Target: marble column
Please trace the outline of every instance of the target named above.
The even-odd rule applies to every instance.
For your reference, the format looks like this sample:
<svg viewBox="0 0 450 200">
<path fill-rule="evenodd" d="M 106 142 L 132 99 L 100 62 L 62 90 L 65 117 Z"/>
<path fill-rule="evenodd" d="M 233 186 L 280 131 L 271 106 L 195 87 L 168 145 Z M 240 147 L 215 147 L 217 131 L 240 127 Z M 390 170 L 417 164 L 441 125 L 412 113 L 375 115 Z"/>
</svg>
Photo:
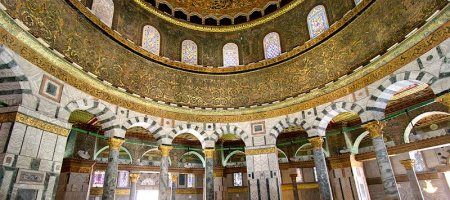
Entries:
<svg viewBox="0 0 450 200">
<path fill-rule="evenodd" d="M 204 195 L 205 199 L 209 200 L 209 199 L 213 200 L 214 198 L 214 176 L 213 172 L 214 164 L 214 156 L 215 150 L 213 149 L 204 149 L 205 159 L 205 176 Z"/>
<path fill-rule="evenodd" d="M 120 148 L 124 141 L 123 139 L 119 138 L 109 138 L 108 145 L 109 143 L 109 155 L 107 168 L 105 174 L 104 184 L 103 189 L 102 200 L 114 200 L 115 198 L 115 194 L 117 181 L 118 171 L 118 166 L 119 152 Z"/>
<path fill-rule="evenodd" d="M 401 199 L 400 196 L 395 178 L 394 172 L 390 161 L 386 146 L 384 141 L 383 136 L 382 130 L 385 124 L 379 121 L 373 121 L 361 126 L 368 131 L 370 136 L 372 139 L 373 146 L 375 151 L 376 158 L 380 173 L 385 195 L 385 199 L 393 200 L 397 200 Z"/>
<path fill-rule="evenodd" d="M 174 174 L 171 175 L 172 183 L 172 189 L 171 196 L 171 200 L 175 200 L 176 198 L 177 181 L 178 176 Z"/>
<path fill-rule="evenodd" d="M 323 200 L 332 200 L 333 198 L 328 172 L 327 165 L 322 144 L 323 146 L 323 141 L 322 137 L 318 136 L 319 137 L 314 137 L 309 139 L 309 141 L 313 147 L 313 151 L 314 161 L 318 178 L 319 187 L 321 194 Z"/>
<path fill-rule="evenodd" d="M 129 200 L 136 200 L 137 198 L 137 182 L 139 178 L 139 174 L 135 173 L 130 173 L 130 179 L 131 183 L 130 194 Z"/>
<path fill-rule="evenodd" d="M 296 180 L 297 174 L 290 174 L 290 177 L 292 182 L 293 192 L 294 200 L 299 200 L 299 196 L 298 191 L 297 182 Z"/>
<path fill-rule="evenodd" d="M 169 158 L 170 152 L 173 148 L 172 146 L 164 145 L 160 145 L 159 148 L 160 149 L 162 154 L 160 168 L 159 187 L 159 200 L 167 200 L 170 198 L 170 194 L 169 189 L 170 189 L 169 184 L 169 177 L 168 173 L 169 163 Z"/>
<path fill-rule="evenodd" d="M 410 188 L 412 192 L 414 200 L 424 200 L 424 197 L 418 179 L 416 175 L 416 172 L 414 168 L 415 160 L 413 159 L 408 159 L 404 160 L 401 160 L 400 162 L 404 167 L 406 169 L 408 178 L 410 183 Z"/>
</svg>

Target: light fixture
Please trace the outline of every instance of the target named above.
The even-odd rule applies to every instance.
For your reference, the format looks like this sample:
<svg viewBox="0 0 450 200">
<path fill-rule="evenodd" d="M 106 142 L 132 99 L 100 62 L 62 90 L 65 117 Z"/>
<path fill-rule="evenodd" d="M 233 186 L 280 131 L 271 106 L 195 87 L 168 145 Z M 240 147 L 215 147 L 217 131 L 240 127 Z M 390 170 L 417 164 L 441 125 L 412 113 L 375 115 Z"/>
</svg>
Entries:
<svg viewBox="0 0 450 200">
<path fill-rule="evenodd" d="M 431 180 L 425 180 L 426 186 L 423 190 L 426 192 L 431 194 L 436 192 L 438 188 L 433 186 L 431 182 Z"/>
</svg>

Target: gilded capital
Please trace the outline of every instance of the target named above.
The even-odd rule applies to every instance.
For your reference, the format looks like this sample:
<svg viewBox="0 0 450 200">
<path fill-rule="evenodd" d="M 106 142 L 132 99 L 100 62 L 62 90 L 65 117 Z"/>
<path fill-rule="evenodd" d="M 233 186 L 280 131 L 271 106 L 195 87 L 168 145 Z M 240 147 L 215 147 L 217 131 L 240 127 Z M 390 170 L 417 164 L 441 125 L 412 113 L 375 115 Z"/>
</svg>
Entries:
<svg viewBox="0 0 450 200">
<path fill-rule="evenodd" d="M 117 138 L 111 137 L 110 139 L 109 137 L 108 144 L 110 149 L 113 150 L 119 150 L 121 146 L 124 142 L 124 139 Z"/>
<path fill-rule="evenodd" d="M 172 182 L 176 183 L 178 176 L 174 174 L 171 175 Z"/>
<path fill-rule="evenodd" d="M 310 142 L 313 147 L 313 149 L 321 149 L 323 144 L 324 139 L 323 141 L 322 137 L 318 136 L 319 137 L 314 137 L 307 140 Z"/>
<path fill-rule="evenodd" d="M 173 148 L 173 146 L 164 145 L 160 145 L 159 148 L 161 150 L 162 156 L 168 157 L 170 154 L 170 152 Z"/>
<path fill-rule="evenodd" d="M 384 128 L 385 124 L 385 123 L 378 121 L 373 121 L 363 125 L 361 126 L 366 129 L 369 133 L 369 134 L 372 139 L 375 138 L 382 136 L 382 129 Z"/>
<path fill-rule="evenodd" d="M 130 176 L 130 180 L 132 183 L 136 183 L 139 178 L 140 174 L 134 173 L 132 173 L 128 176 Z"/>
<path fill-rule="evenodd" d="M 206 158 L 213 158 L 214 156 L 215 149 L 204 149 L 203 151 L 205 155 Z"/>
<path fill-rule="evenodd" d="M 410 170 L 413 169 L 415 162 L 415 160 L 413 159 L 408 159 L 404 160 L 401 160 L 400 163 L 404 166 L 406 170 Z"/>
<path fill-rule="evenodd" d="M 441 96 L 437 98 L 436 97 L 436 102 L 438 102 L 442 104 L 448 108 L 446 109 L 449 109 L 450 111 L 450 94 L 446 94 L 446 95 Z"/>
</svg>

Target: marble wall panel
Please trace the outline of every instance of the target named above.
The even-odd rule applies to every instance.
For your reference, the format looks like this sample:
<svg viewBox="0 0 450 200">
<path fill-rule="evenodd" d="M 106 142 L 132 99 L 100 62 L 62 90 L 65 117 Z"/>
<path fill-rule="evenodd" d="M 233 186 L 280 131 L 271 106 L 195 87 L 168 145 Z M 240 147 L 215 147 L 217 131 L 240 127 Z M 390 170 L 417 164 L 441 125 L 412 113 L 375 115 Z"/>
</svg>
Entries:
<svg viewBox="0 0 450 200">
<path fill-rule="evenodd" d="M 65 150 L 67 139 L 67 137 L 62 136 L 58 136 L 57 139 L 54 153 L 53 158 L 54 161 L 57 161 L 62 162 Z"/>
<path fill-rule="evenodd" d="M 12 130 L 8 145 L 7 150 L 8 153 L 19 155 L 22 147 L 22 143 L 24 139 L 25 132 L 27 128 L 27 126 L 23 124 L 16 122 L 14 125 L 13 130 Z"/>
<path fill-rule="evenodd" d="M 11 186 L 12 179 L 14 175 L 13 171 L 5 171 L 7 170 L 3 171 L 3 179 L 0 186 L 0 200 L 6 200 L 9 192 L 10 184 Z"/>
<path fill-rule="evenodd" d="M 45 160 L 40 160 L 39 171 L 41 171 L 52 172 L 53 170 L 53 161 Z"/>
<path fill-rule="evenodd" d="M 16 166 L 17 168 L 30 169 L 31 163 L 33 158 L 26 156 L 18 156 Z"/>
<path fill-rule="evenodd" d="M 42 135 L 42 139 L 41 140 L 38 154 L 38 158 L 49 160 L 52 160 L 58 136 L 55 134 L 44 131 Z"/>
<path fill-rule="evenodd" d="M 4 152 L 4 150 L 6 147 L 6 142 L 8 139 L 9 134 L 12 123 L 8 122 L 6 123 L 1 123 L 0 126 L 0 152 Z"/>
<path fill-rule="evenodd" d="M 45 196 L 45 200 L 52 200 L 53 198 L 53 192 L 55 185 L 56 180 L 56 176 L 50 176 L 48 182 L 46 190 L 44 196 Z"/>
<path fill-rule="evenodd" d="M 42 135 L 43 131 L 39 129 L 32 127 L 27 127 L 26 133 L 23 142 L 22 149 L 20 153 L 20 155 L 23 155 L 32 157 L 36 157 L 38 152 Z"/>
<path fill-rule="evenodd" d="M 46 98 L 40 98 L 40 103 L 39 101 L 38 109 L 37 110 L 41 113 L 46 115 L 50 117 L 55 117 L 58 111 L 59 103 L 45 99 Z"/>
</svg>

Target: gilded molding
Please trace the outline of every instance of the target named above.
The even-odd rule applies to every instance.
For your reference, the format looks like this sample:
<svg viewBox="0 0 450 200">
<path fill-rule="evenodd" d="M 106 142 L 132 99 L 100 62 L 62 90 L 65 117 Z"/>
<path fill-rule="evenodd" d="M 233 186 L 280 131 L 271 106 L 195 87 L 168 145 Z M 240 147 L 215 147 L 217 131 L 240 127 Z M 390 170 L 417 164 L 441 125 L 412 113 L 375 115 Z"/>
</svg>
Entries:
<svg viewBox="0 0 450 200">
<path fill-rule="evenodd" d="M 204 189 L 198 188 L 177 188 L 176 190 L 176 194 L 202 194 L 203 190 Z"/>
<path fill-rule="evenodd" d="M 16 112 L 12 112 L 8 113 L 1 113 L 0 116 L 0 123 L 11 122 L 15 121 L 16 117 Z"/>
<path fill-rule="evenodd" d="M 129 177 L 130 175 L 130 180 L 132 183 L 136 183 L 138 180 L 140 176 L 140 174 L 134 173 L 130 173 Z"/>
<path fill-rule="evenodd" d="M 6 120 L 7 121 L 14 121 L 43 130 L 52 133 L 62 136 L 66 137 L 70 134 L 70 129 L 64 128 L 60 126 L 52 124 L 48 122 L 20 113 L 16 112 L 17 113 L 7 113 L 6 115 L 0 114 L 0 121 Z"/>
<path fill-rule="evenodd" d="M 362 128 L 364 128 L 368 131 L 371 138 L 373 139 L 378 137 L 382 137 L 383 133 L 382 130 L 385 126 L 386 124 L 384 122 L 376 121 L 372 121 L 366 124 L 362 125 Z"/>
<path fill-rule="evenodd" d="M 308 140 L 311 144 L 315 150 L 320 149 L 318 150 L 322 149 L 323 143 L 324 142 L 323 138 L 319 136 L 320 137 L 315 137 L 308 139 Z"/>
<path fill-rule="evenodd" d="M 413 169 L 415 164 L 415 160 L 413 159 L 408 159 L 404 160 L 400 160 L 400 162 L 404 167 L 407 170 L 411 170 Z"/>
<path fill-rule="evenodd" d="M 124 139 L 122 139 L 111 137 L 110 139 L 109 137 L 108 143 L 110 150 L 119 150 L 123 143 L 124 143 Z"/>
<path fill-rule="evenodd" d="M 69 84 L 95 97 L 132 110 L 146 114 L 187 121 L 210 122 L 232 122 L 256 120 L 284 115 L 307 109 L 340 98 L 366 86 L 390 74 L 440 43 L 449 37 L 448 18 L 446 14 L 447 7 L 437 17 L 419 29 L 417 33 L 403 41 L 398 47 L 390 51 L 379 59 L 360 70 L 322 89 L 285 101 L 272 105 L 242 110 L 223 110 L 219 111 L 197 110 L 173 107 L 142 99 L 108 86 L 78 70 L 66 61 L 60 58 L 37 41 L 29 34 L 24 31 L 1 10 L 1 24 L 4 29 L 0 29 L 0 42 L 17 52 L 21 52 L 22 57 Z"/>
<path fill-rule="evenodd" d="M 319 188 L 319 187 L 318 183 L 297 183 L 297 189 L 299 190 L 310 189 L 314 189 Z M 293 188 L 292 184 L 284 184 L 281 186 L 282 190 L 282 191 L 293 190 Z"/>
<path fill-rule="evenodd" d="M 248 192 L 248 187 L 244 186 L 246 187 L 235 187 L 227 188 L 227 192 L 230 193 L 241 193 Z"/>
<path fill-rule="evenodd" d="M 101 196 L 103 193 L 103 188 L 91 188 L 90 191 L 90 195 L 95 196 Z M 118 195 L 129 195 L 130 193 L 130 189 L 122 189 L 118 188 L 115 190 L 115 194 Z"/>
<path fill-rule="evenodd" d="M 250 149 L 245 149 L 245 154 L 246 156 L 253 155 L 269 154 L 273 153 L 277 153 L 278 151 L 276 147 L 269 147 L 267 148 Z"/>
<path fill-rule="evenodd" d="M 159 148 L 162 154 L 162 156 L 168 157 L 169 155 L 170 157 L 170 152 L 173 148 L 173 146 L 164 145 L 160 145 Z"/>
<path fill-rule="evenodd" d="M 205 154 L 205 158 L 213 158 L 215 153 L 215 149 L 204 149 L 203 152 Z"/>
</svg>

